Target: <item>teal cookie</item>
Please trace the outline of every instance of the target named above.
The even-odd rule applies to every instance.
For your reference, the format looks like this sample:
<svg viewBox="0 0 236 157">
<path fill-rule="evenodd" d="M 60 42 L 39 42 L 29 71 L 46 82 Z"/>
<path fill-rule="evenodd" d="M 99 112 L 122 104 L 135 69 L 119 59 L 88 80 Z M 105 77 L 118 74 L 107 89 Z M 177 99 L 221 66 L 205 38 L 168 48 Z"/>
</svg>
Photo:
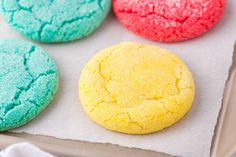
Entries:
<svg viewBox="0 0 236 157">
<path fill-rule="evenodd" d="M 101 23 L 102 23 L 109 11 L 111 3 L 110 0 L 0 0 L 1 8 L 3 14 L 6 21 L 17 31 L 31 39 L 36 40 L 42 42 L 64 42 L 71 41 L 82 38 L 87 36 L 97 29 Z"/>
<path fill-rule="evenodd" d="M 0 40 L 0 131 L 3 131 L 15 128 L 23 125 L 34 118 L 51 102 L 56 92 L 58 85 L 58 73 L 57 68 L 55 63 L 49 55 L 44 51 L 40 48 L 30 43 L 24 41 L 13 39 L 8 39 L 6 40 Z"/>
</svg>

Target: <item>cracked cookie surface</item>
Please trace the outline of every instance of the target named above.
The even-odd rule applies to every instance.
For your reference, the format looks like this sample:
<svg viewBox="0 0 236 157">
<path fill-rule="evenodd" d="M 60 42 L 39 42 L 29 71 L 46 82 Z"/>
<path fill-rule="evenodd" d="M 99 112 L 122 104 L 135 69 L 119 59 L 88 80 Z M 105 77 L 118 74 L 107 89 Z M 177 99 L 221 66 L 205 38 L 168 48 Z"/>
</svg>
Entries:
<svg viewBox="0 0 236 157">
<path fill-rule="evenodd" d="M 110 9 L 110 0 L 0 0 L 1 7 L 5 20 L 16 30 L 29 38 L 42 42 L 64 42 L 71 41 L 85 37 L 89 35 L 98 28 L 105 18 L 108 13 Z"/>
<path fill-rule="evenodd" d="M 117 17 L 121 22 L 125 26 L 130 30 L 139 35 L 146 38 L 157 41 L 170 42 L 181 41 L 194 38 L 201 35 L 206 32 L 214 26 L 221 18 L 224 12 L 226 4 L 226 0 L 113 0 L 113 5 L 114 11 Z"/>
<path fill-rule="evenodd" d="M 52 100 L 56 92 L 58 84 L 58 73 L 56 65 L 49 55 L 40 48 L 30 43 L 24 41 L 13 39 L 7 39 L 5 40 L 0 40 L 0 131 L 4 131 L 18 127 L 23 125 L 38 115 Z"/>
<path fill-rule="evenodd" d="M 189 110 L 193 102 L 195 91 L 194 81 L 193 80 L 192 75 L 187 66 L 175 55 L 164 49 L 158 47 L 136 43 L 129 42 L 125 42 L 103 50 L 92 58 L 85 66 L 82 71 L 79 83 L 79 94 L 81 102 L 83 106 L 90 118 L 100 125 L 111 130 L 131 134 L 143 134 L 155 132 L 163 129 L 172 125 L 182 118 Z"/>
</svg>

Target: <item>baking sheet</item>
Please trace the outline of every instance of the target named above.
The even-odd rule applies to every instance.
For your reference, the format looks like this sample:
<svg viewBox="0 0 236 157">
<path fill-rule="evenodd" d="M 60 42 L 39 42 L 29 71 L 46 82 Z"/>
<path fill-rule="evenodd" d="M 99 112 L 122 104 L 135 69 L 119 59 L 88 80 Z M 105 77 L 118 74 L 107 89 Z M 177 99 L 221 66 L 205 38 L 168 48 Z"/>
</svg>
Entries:
<svg viewBox="0 0 236 157">
<path fill-rule="evenodd" d="M 233 63 L 231 67 L 230 68 L 230 72 L 225 89 L 224 94 L 223 102 L 217 124 L 216 130 L 214 134 L 214 138 L 212 146 L 211 155 L 213 157 L 235 157 L 236 155 L 236 140 L 235 142 L 236 134 L 236 126 L 231 124 L 235 123 L 234 122 L 236 118 L 236 113 L 235 115 L 236 107 L 236 96 L 235 98 L 236 92 L 236 42 L 235 44 L 233 58 Z"/>
<path fill-rule="evenodd" d="M 37 118 L 27 125 L 14 131 L 17 132 L 24 132 L 32 134 L 38 134 L 56 137 L 64 139 L 70 139 L 102 143 L 109 143 L 118 144 L 123 146 L 140 148 L 163 152 L 173 155 L 193 157 L 198 156 L 209 156 L 212 137 L 221 103 L 224 87 L 232 57 L 234 43 L 236 36 L 236 10 L 232 8 L 236 5 L 235 0 L 229 0 L 226 15 L 218 25 L 212 30 L 203 36 L 193 40 L 180 43 L 166 44 L 153 42 L 140 38 L 128 31 L 120 25 L 113 15 L 109 15 L 102 27 L 91 36 L 85 39 L 71 43 L 63 44 L 38 44 L 51 54 L 56 61 L 58 65 L 61 77 L 59 90 L 55 99 L 51 105 Z M 108 46 L 121 42 L 122 41 L 137 41 L 145 43 L 149 43 L 169 49 L 177 53 L 187 64 L 193 73 L 196 84 L 196 99 L 190 113 L 181 121 L 172 127 L 151 135 L 135 136 L 121 134 L 108 131 L 97 125 L 88 119 L 83 110 L 78 99 L 77 88 L 77 84 L 81 69 L 88 59 L 100 50 Z M 17 34 L 0 19 L 0 37 L 3 38 L 24 38 Z"/>
<path fill-rule="evenodd" d="M 117 145 L 107 144 L 92 143 L 86 142 L 77 141 L 69 140 L 63 140 L 50 137 L 46 137 L 41 135 L 39 136 L 32 135 L 19 133 L 2 133 L 4 134 L 0 134 L 0 149 L 5 148 L 10 145 L 16 143 L 25 142 L 27 141 L 48 152 L 59 157 L 114 157 L 174 157 L 163 153 L 159 153 L 154 151 L 150 151 L 138 149 L 123 147 Z"/>
</svg>

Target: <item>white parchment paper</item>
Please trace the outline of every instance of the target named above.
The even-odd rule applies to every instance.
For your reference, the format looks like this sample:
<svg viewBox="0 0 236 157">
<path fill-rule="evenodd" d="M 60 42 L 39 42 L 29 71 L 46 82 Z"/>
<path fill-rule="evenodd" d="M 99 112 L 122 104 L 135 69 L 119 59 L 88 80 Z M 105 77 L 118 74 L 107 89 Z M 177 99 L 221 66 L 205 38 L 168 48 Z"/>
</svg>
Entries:
<svg viewBox="0 0 236 157">
<path fill-rule="evenodd" d="M 89 37 L 72 43 L 60 44 L 43 44 L 35 43 L 50 53 L 57 63 L 60 71 L 60 86 L 57 94 L 52 104 L 38 117 L 28 124 L 14 131 L 51 136 L 64 139 L 70 139 L 102 143 L 111 143 L 129 147 L 133 147 L 163 152 L 168 154 L 189 157 L 205 157 L 209 156 L 211 143 L 213 134 L 221 104 L 224 88 L 232 58 L 233 47 L 236 37 L 236 0 L 228 0 L 228 5 L 226 13 L 223 19 L 216 27 L 206 34 L 196 39 L 184 42 L 167 44 L 154 42 L 143 39 L 126 30 L 116 19 L 111 13 L 103 25 L 94 33 Z M 185 118 L 173 126 L 160 132 L 148 135 L 137 136 L 127 135 L 116 133 L 106 130 L 92 122 L 86 115 L 79 101 L 78 94 L 78 80 L 80 76 L 80 71 L 89 58 L 102 49 L 123 41 L 134 41 L 153 44 L 159 46 L 170 49 L 181 57 L 185 61 L 192 71 L 196 85 L 196 98 L 192 108 Z M 13 30 L 0 18 L 0 38 L 15 38 L 26 39 Z"/>
</svg>

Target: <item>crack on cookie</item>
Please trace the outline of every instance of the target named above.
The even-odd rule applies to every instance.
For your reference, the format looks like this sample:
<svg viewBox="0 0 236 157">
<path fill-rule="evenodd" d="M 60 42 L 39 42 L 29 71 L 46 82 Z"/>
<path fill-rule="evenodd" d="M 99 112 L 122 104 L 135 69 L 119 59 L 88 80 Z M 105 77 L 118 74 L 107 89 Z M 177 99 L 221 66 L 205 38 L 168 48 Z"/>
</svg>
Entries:
<svg viewBox="0 0 236 157">
<path fill-rule="evenodd" d="M 126 123 L 131 124 L 128 126 L 132 125 L 137 126 L 139 128 L 141 129 L 139 130 L 144 130 L 145 129 L 143 124 L 137 121 L 133 120 L 129 112 L 128 111 L 126 112 L 117 112 L 110 117 L 101 121 L 105 122 L 103 123 L 108 123 L 114 119 L 115 117 L 115 120 L 117 116 L 118 117 L 120 115 L 126 115 L 127 116 L 129 120 L 127 121 L 123 121 Z M 121 120 L 120 123 L 122 122 Z"/>
<path fill-rule="evenodd" d="M 100 9 L 100 10 L 104 11 L 104 7 L 103 9 L 102 4 L 103 0 L 98 0 L 98 5 Z"/>
<path fill-rule="evenodd" d="M 117 103 L 116 100 L 112 101 L 108 101 L 102 100 L 98 102 L 97 103 L 90 106 L 88 107 L 92 107 L 91 106 L 93 107 L 89 110 L 90 113 L 94 112 L 97 108 L 99 108 L 100 105 L 104 103 L 109 104 L 116 104 Z"/>
<path fill-rule="evenodd" d="M 129 112 L 126 112 L 126 114 L 127 114 L 130 121 L 128 122 L 131 123 L 133 125 L 134 125 L 138 126 L 142 131 L 144 128 L 143 124 L 140 123 L 140 122 L 133 120 Z"/>
<path fill-rule="evenodd" d="M 55 74 L 57 73 L 53 71 L 52 73 L 52 71 L 48 73 L 43 73 L 36 78 L 31 81 L 26 88 L 21 88 L 15 87 L 19 89 L 18 93 L 17 91 L 16 93 L 13 100 L 14 101 L 14 105 L 12 105 L 12 108 L 8 109 L 5 113 L 1 118 L 3 118 L 4 120 L 4 118 L 8 113 L 9 112 L 15 108 L 16 107 L 22 104 L 21 100 L 20 99 L 21 94 L 24 92 L 26 92 L 31 89 L 31 88 L 38 79 L 44 76 L 48 76 L 54 74 Z M 40 104 L 33 104 L 37 106 Z M 50 91 L 50 89 L 46 89 L 48 90 L 49 93 Z"/>
<path fill-rule="evenodd" d="M 9 71 L 8 71 L 5 73 L 1 75 L 0 74 L 0 78 L 2 78 L 7 75 L 11 73 L 10 69 Z"/>
<path fill-rule="evenodd" d="M 32 46 L 28 53 L 25 53 L 23 56 L 23 64 L 25 67 L 25 69 L 32 78 L 33 78 L 33 75 L 32 75 L 30 70 L 28 66 L 28 61 L 30 58 L 32 53 L 35 52 L 36 48 L 35 46 Z M 29 56 L 26 56 L 27 55 Z"/>
<path fill-rule="evenodd" d="M 40 21 L 41 23 L 41 25 L 38 32 L 39 39 L 43 38 L 42 37 L 42 33 L 44 32 L 45 27 L 52 24 L 53 22 L 53 20 L 54 16 L 52 16 L 50 20 L 50 22 L 44 22 Z"/>
</svg>

